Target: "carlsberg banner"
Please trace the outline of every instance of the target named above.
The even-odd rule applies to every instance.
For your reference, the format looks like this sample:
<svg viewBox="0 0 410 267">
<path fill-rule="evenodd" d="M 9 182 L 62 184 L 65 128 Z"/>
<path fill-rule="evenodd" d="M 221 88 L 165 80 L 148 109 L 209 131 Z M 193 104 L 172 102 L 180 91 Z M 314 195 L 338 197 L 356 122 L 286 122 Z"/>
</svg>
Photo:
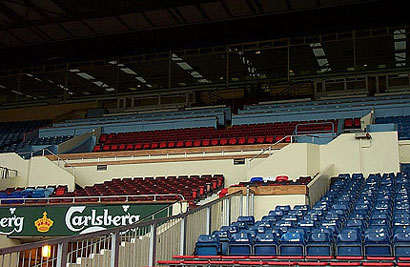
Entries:
<svg viewBox="0 0 410 267">
<path fill-rule="evenodd" d="M 132 224 L 164 208 L 169 205 L 163 204 L 147 204 L 143 205 L 137 204 L 128 204 L 124 205 L 94 205 L 62 206 L 46 206 L 42 207 L 36 206 L 31 207 L 27 206 L 3 207 L 0 208 L 0 234 L 15 236 L 66 236 L 87 233 L 127 225 Z M 163 217 L 167 216 L 167 209 L 157 214 L 155 218 Z"/>
</svg>

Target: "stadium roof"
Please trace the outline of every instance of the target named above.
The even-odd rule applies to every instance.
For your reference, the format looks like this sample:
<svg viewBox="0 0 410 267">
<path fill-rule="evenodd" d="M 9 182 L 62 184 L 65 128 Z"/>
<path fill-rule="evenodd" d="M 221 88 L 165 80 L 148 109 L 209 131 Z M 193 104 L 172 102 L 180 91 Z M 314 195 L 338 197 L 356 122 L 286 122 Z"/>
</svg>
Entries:
<svg viewBox="0 0 410 267">
<path fill-rule="evenodd" d="M 223 81 L 227 67 L 232 81 L 255 77 L 281 78 L 289 76 L 288 68 L 295 74 L 304 74 L 347 71 L 353 64 L 373 66 L 402 64 L 396 60 L 406 57 L 407 30 L 405 25 L 410 25 L 405 1 L 361 0 L 158 0 L 90 0 L 86 1 L 66 0 L 2 0 L 0 4 L 0 91 L 13 97 L 33 99 L 50 94 L 54 97 L 60 97 L 62 92 L 67 91 L 73 96 L 83 95 L 110 94 L 117 88 L 119 92 L 129 92 L 141 88 L 150 89 L 211 84 Z M 392 36 L 399 34 L 404 29 L 404 38 L 395 40 Z M 225 64 L 227 48 L 231 54 L 229 65 Z M 357 38 L 354 51 L 351 44 L 353 38 Z M 287 45 L 297 45 L 289 49 L 291 57 L 288 57 Z M 353 62 L 353 53 L 360 56 Z M 360 39 L 360 37 L 371 37 L 376 39 Z M 235 45 L 244 42 L 248 44 Z"/>
</svg>

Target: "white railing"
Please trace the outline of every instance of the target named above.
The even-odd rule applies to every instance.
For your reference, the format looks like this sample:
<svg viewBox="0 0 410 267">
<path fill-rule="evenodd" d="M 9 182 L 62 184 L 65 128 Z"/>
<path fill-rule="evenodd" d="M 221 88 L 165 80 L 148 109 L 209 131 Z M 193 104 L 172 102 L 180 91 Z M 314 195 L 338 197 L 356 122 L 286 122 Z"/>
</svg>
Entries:
<svg viewBox="0 0 410 267">
<path fill-rule="evenodd" d="M 252 168 L 252 163 L 255 159 L 259 158 L 266 153 L 269 153 L 271 156 L 275 146 L 281 143 L 293 143 L 297 142 L 297 137 L 311 138 L 313 144 L 315 141 L 315 139 L 325 138 L 329 138 L 329 136 L 323 136 L 317 135 L 305 134 L 303 135 L 287 135 L 283 137 L 279 140 L 274 143 L 269 145 L 265 148 L 263 149 L 257 154 L 251 158 L 249 160 L 248 168 Z M 289 142 L 283 142 L 287 139 L 289 139 Z M 335 137 L 334 135 L 333 138 Z"/>
<path fill-rule="evenodd" d="M 9 178 L 16 177 L 18 176 L 18 172 L 17 170 L 13 170 L 5 167 L 0 167 L 0 179 L 5 179 Z"/>
<path fill-rule="evenodd" d="M 232 219 L 236 220 L 236 217 L 242 215 L 244 199 L 242 192 L 238 192 L 215 200 L 200 207 L 182 214 L 148 221 L 141 221 L 134 224 L 113 229 L 80 235 L 49 240 L 12 247 L 0 249 L 0 267 L 19 266 L 45 266 L 49 267 L 100 266 L 118 267 L 135 266 L 155 266 L 157 260 L 171 260 L 173 255 L 185 255 L 192 252 L 197 239 L 200 234 L 211 233 L 224 225 L 229 225 Z M 251 212 L 253 203 L 250 190 L 247 190 L 246 210 Z"/>
<path fill-rule="evenodd" d="M 121 195 L 99 196 L 76 196 L 56 197 L 34 198 L 27 197 L 25 198 L 0 198 L 0 205 L 21 204 L 60 204 L 87 203 L 97 203 L 119 201 L 123 202 L 142 201 L 172 201 L 185 200 L 184 196 L 180 194 L 146 194 L 144 195 Z M 173 199 L 165 199 L 168 197 L 173 197 Z M 152 198 L 149 200 L 144 198 Z"/>
</svg>

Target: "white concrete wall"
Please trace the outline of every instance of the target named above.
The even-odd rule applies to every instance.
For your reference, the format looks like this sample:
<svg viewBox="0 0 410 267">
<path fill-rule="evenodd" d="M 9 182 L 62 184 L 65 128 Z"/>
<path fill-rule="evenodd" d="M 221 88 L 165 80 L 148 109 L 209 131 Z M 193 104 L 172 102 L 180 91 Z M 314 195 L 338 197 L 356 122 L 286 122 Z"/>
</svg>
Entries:
<svg viewBox="0 0 410 267">
<path fill-rule="evenodd" d="M 47 158 L 42 156 L 40 157 L 34 157 L 30 159 L 30 169 L 28 181 L 28 186 L 36 186 L 59 185 L 67 185 L 69 191 L 73 191 L 75 188 L 75 177 L 70 173 L 71 169 L 69 168 L 65 169 L 58 166 Z"/>
<path fill-rule="evenodd" d="M 160 176 L 200 175 L 211 174 L 223 174 L 225 177 L 225 183 L 228 185 L 247 180 L 247 173 L 248 169 L 247 165 L 233 165 L 233 160 L 206 160 L 202 161 L 180 162 L 155 163 L 143 164 L 110 165 L 107 166 L 107 171 L 97 171 L 96 166 L 84 167 L 75 167 L 76 183 L 82 186 L 92 185 L 96 183 L 101 183 L 114 178 Z M 262 161 L 265 159 L 257 159 L 256 162 Z"/>
<path fill-rule="evenodd" d="M 9 187 L 47 186 L 48 185 L 67 185 L 70 191 L 75 189 L 75 177 L 70 173 L 71 169 L 64 170 L 62 162 L 60 167 L 45 157 L 34 157 L 30 159 L 23 159 L 15 153 L 8 153 L 6 154 L 0 154 L 0 165 L 18 171 L 18 177 L 14 177 L 6 179 L 0 180 L 0 191 Z"/>
<path fill-rule="evenodd" d="M 340 136 L 327 145 L 322 145 L 320 149 L 320 169 L 322 170 L 333 163 L 335 166 L 333 175 L 346 172 L 347 173 L 362 172 L 366 176 L 371 173 L 380 172 L 399 172 L 399 151 L 397 139 L 397 132 L 376 132 L 371 134 L 373 139 L 355 139 L 355 134 L 344 134 Z"/>
<path fill-rule="evenodd" d="M 402 140 L 400 141 L 399 142 L 399 155 L 400 163 L 410 163 L 410 141 L 408 140 Z"/>
</svg>

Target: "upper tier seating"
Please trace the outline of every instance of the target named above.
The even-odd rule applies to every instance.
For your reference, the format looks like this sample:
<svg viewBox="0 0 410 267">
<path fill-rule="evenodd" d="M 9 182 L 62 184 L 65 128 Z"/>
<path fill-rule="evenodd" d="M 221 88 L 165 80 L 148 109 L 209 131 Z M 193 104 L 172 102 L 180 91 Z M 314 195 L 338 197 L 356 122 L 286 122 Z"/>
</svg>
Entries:
<svg viewBox="0 0 410 267">
<path fill-rule="evenodd" d="M 376 120 L 376 124 L 384 124 L 393 123 L 398 125 L 398 130 L 399 140 L 406 140 L 410 139 L 410 116 L 392 116 L 388 117 L 377 117 Z"/>
<path fill-rule="evenodd" d="M 43 127 L 50 123 L 50 121 L 44 120 L 38 121 L 30 121 L 14 122 L 0 123 L 0 152 L 13 152 L 23 147 L 23 141 L 25 134 L 38 128 Z"/>
<path fill-rule="evenodd" d="M 311 208 L 307 205 L 297 205 L 292 209 L 288 206 L 278 206 L 259 221 L 255 222 L 252 216 L 239 217 L 237 221 L 212 233 L 211 237 L 224 236 L 217 243 L 215 255 L 256 256 L 278 256 L 324 259 L 335 257 L 339 259 L 354 259 L 359 260 L 364 258 L 379 257 L 378 260 L 388 259 L 392 256 L 410 258 L 410 181 L 406 173 L 390 174 L 372 174 L 366 179 L 360 174 L 342 174 L 336 179 L 332 179 L 333 183 L 327 193 Z M 198 241 L 195 250 L 197 255 L 204 255 L 201 249 L 202 240 L 206 240 L 206 236 L 202 236 Z M 205 251 L 210 254 L 210 249 Z"/>
<path fill-rule="evenodd" d="M 159 130 L 180 129 L 207 127 L 217 128 L 219 126 L 225 126 L 227 121 L 231 121 L 231 109 L 226 107 L 205 108 L 199 109 L 179 111 L 162 112 L 125 115 L 108 116 L 96 118 L 67 121 L 63 123 L 56 123 L 51 127 L 43 129 L 39 132 L 39 137 L 49 137 L 63 135 L 72 135 L 76 136 L 85 133 L 90 132 L 96 128 L 101 127 L 103 133 L 113 133 L 136 132 Z"/>
<path fill-rule="evenodd" d="M 138 132 L 111 134 L 103 134 L 99 139 L 100 144 L 94 147 L 94 152 L 103 151 L 133 150 L 146 149 L 193 147 L 228 145 L 242 145 L 272 143 L 279 141 L 286 136 L 294 133 L 295 129 L 298 124 L 305 124 L 302 128 L 303 132 L 328 133 L 337 132 L 337 120 L 329 121 L 312 121 L 310 125 L 305 122 L 291 122 L 253 125 L 244 125 L 236 126 L 226 129 L 203 128 L 175 130 Z M 290 137 L 288 137 L 283 142 L 290 142 Z"/>
<path fill-rule="evenodd" d="M 155 200 L 170 201 L 179 200 L 183 198 L 193 206 L 200 200 L 215 193 L 224 187 L 224 179 L 223 175 L 204 175 L 200 176 L 196 175 L 190 176 L 180 176 L 133 178 L 115 179 L 91 186 L 87 186 L 83 189 L 77 189 L 72 193 L 67 191 L 67 187 L 63 186 L 43 188 L 10 188 L 4 191 L 0 192 L 0 198 L 28 198 L 24 203 L 45 203 L 45 201 L 40 198 L 51 197 L 49 203 L 66 203 L 79 202 L 113 202 L 136 201 L 151 201 Z M 2 200 L 6 204 L 12 204 L 23 203 L 23 200 Z M 164 195 L 169 193 L 169 197 Z M 105 196 L 99 199 L 100 196 Z M 153 195 L 160 194 L 157 196 Z"/>
<path fill-rule="evenodd" d="M 397 116 L 406 116 L 410 115 L 410 109 L 408 109 L 410 101 L 410 95 L 400 95 L 398 96 L 368 97 L 364 98 L 352 98 L 310 101 L 282 103 L 271 103 L 252 105 L 246 106 L 232 117 L 232 125 L 267 123 L 287 121 L 302 120 L 334 119 L 355 118 L 362 117 L 374 109 L 376 117 Z"/>
</svg>

